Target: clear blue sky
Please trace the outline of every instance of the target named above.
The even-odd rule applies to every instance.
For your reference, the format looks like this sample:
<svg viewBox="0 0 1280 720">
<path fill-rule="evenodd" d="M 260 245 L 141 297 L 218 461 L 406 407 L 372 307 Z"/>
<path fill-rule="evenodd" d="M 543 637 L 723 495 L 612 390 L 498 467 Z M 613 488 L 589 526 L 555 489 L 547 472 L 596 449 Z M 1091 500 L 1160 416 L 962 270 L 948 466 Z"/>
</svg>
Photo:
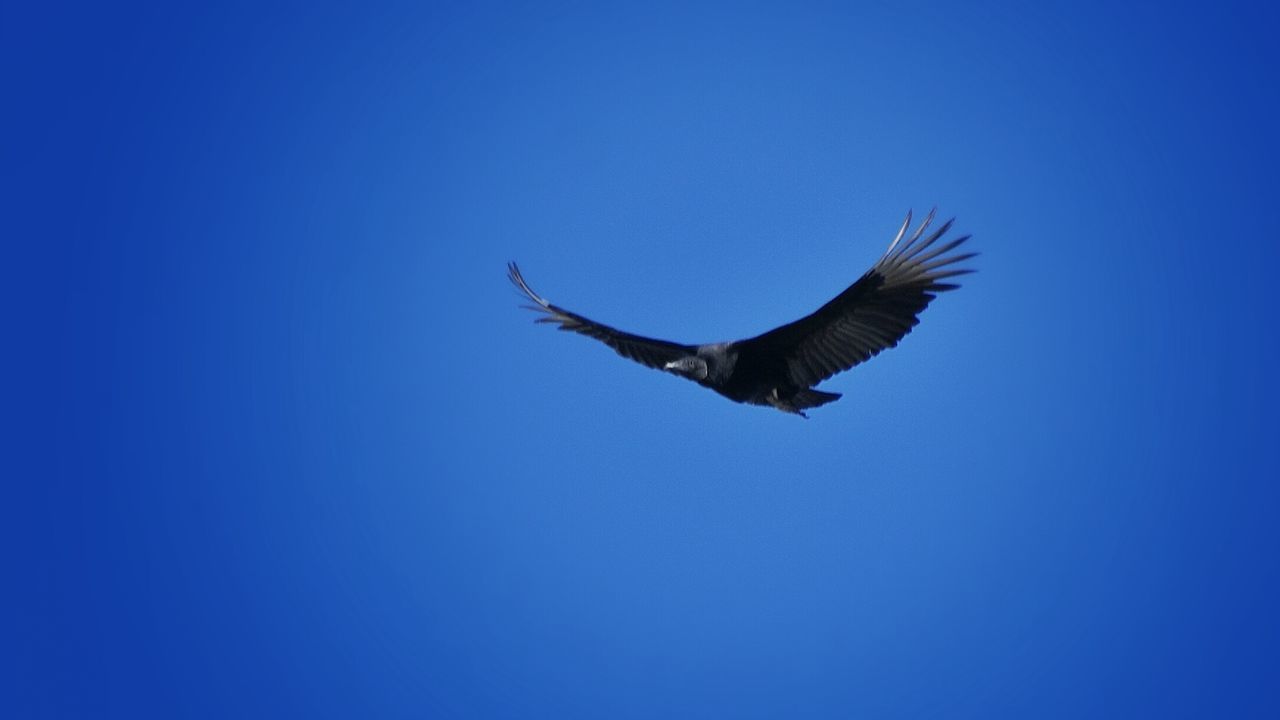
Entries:
<svg viewBox="0 0 1280 720">
<path fill-rule="evenodd" d="M 431 4 L 341 10 L 312 4 L 6 9 L 0 22 L 4 83 L 6 414 L 4 717 L 832 718 L 867 717 L 1277 717 L 1280 712 L 1280 465 L 1275 311 L 1277 155 L 1276 11 L 1229 3 L 1130 11 L 1097 4 L 741 4 Z M 813 310 L 862 273 L 884 249 L 906 211 L 938 206 L 983 254 L 963 288 L 936 301 L 904 344 L 824 386 L 845 396 L 805 420 L 731 403 L 693 384 L 626 362 L 595 342 L 533 325 L 503 276 L 509 259 L 552 301 L 631 331 L 692 343 L 747 337 Z"/>
</svg>

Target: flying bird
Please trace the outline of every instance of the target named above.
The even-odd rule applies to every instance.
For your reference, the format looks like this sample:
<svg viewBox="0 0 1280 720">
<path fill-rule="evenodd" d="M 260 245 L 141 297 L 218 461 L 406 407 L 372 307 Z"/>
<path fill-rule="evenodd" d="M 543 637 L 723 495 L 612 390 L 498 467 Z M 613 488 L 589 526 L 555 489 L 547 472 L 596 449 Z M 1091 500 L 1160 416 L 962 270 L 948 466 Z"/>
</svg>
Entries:
<svg viewBox="0 0 1280 720">
<path fill-rule="evenodd" d="M 735 402 L 765 406 L 806 417 L 805 410 L 838 400 L 842 394 L 814 389 L 817 384 L 894 346 L 918 323 L 918 316 L 940 292 L 956 289 L 958 285 L 941 281 L 973 271 L 955 265 L 977 254 L 952 252 L 970 238 L 968 234 L 935 246 L 955 221 L 950 219 L 926 237 L 925 232 L 935 215 L 932 211 L 904 243 L 912 218 L 910 211 L 888 250 L 863 276 L 812 314 L 749 339 L 698 345 L 688 345 L 626 333 L 550 303 L 531 289 L 515 263 L 508 263 L 509 280 L 535 305 L 524 306 L 543 314 L 535 322 L 558 323 L 558 329 L 575 332 L 603 342 L 624 357 L 652 368 L 676 374 L 713 390 Z"/>
</svg>

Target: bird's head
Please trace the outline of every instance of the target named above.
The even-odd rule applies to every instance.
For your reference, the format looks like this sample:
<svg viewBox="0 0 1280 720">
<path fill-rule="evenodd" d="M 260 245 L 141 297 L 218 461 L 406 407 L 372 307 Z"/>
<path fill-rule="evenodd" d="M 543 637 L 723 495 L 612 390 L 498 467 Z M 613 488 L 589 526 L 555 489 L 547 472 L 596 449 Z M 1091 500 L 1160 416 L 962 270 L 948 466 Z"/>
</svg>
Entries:
<svg viewBox="0 0 1280 720">
<path fill-rule="evenodd" d="M 704 380 L 708 374 L 708 367 L 706 361 L 702 358 L 695 356 L 685 356 L 664 365 L 664 369 L 694 380 Z"/>
</svg>

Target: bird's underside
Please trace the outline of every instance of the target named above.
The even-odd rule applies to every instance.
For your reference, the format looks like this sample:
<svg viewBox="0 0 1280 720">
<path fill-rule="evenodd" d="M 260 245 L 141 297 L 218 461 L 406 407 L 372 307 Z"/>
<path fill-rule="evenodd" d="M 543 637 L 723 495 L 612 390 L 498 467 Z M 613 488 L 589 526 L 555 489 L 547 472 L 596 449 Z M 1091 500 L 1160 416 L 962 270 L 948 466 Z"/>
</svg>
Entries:
<svg viewBox="0 0 1280 720">
<path fill-rule="evenodd" d="M 968 235 L 937 244 L 953 223 L 950 219 L 926 237 L 925 232 L 935 217 L 932 211 L 909 238 L 905 237 L 911 222 L 910 212 L 887 251 L 861 278 L 812 314 L 749 339 L 720 343 L 688 345 L 630 334 L 596 322 L 548 302 L 529 287 L 514 262 L 508 266 L 510 280 L 534 305 L 526 306 L 544 315 L 535 321 L 557 323 L 559 328 L 591 337 L 608 345 L 625 358 L 693 380 L 736 402 L 767 406 L 806 417 L 805 410 L 837 400 L 842 395 L 814 389 L 817 384 L 894 346 L 917 324 L 919 315 L 938 293 L 959 287 L 944 280 L 973 271 L 955 265 L 977 254 L 952 252 L 969 239 Z"/>
</svg>

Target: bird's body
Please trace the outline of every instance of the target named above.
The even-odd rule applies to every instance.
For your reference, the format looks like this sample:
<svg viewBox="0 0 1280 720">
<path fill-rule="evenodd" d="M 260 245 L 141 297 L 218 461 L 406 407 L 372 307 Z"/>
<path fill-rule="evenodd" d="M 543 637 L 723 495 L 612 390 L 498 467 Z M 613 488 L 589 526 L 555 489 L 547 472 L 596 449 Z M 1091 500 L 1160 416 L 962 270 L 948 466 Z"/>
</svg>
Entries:
<svg viewBox="0 0 1280 720">
<path fill-rule="evenodd" d="M 910 212 L 889 249 L 874 266 L 849 288 L 808 316 L 749 339 L 699 345 L 687 345 L 633 335 L 593 321 L 547 302 L 530 288 L 514 263 L 509 265 L 509 278 L 526 297 L 537 304 L 531 308 L 546 314 L 537 321 L 559 323 L 559 329 L 573 331 L 600 340 L 628 359 L 690 379 L 736 402 L 766 406 L 807 417 L 803 410 L 835 401 L 841 395 L 813 389 L 815 385 L 874 356 L 885 348 L 894 347 L 918 322 L 918 314 L 940 293 L 958 286 L 938 281 L 972 271 L 952 267 L 975 254 L 948 254 L 968 239 L 966 235 L 933 249 L 934 243 L 950 228 L 951 220 L 926 238 L 923 234 L 933 217 L 932 212 L 906 243 L 902 242 L 911 219 Z"/>
<path fill-rule="evenodd" d="M 800 409 L 780 407 L 790 401 L 800 400 L 804 407 L 812 407 L 822 402 L 813 402 L 824 395 L 832 401 L 840 396 L 836 394 L 813 392 L 813 396 L 795 397 L 802 389 L 780 380 L 785 374 L 785 362 L 778 357 L 760 353 L 743 353 L 739 343 L 728 342 L 696 346 L 694 356 L 706 364 L 706 377 L 700 377 L 700 373 L 679 373 L 735 402 L 759 405 L 770 405 L 796 413 Z"/>
</svg>

